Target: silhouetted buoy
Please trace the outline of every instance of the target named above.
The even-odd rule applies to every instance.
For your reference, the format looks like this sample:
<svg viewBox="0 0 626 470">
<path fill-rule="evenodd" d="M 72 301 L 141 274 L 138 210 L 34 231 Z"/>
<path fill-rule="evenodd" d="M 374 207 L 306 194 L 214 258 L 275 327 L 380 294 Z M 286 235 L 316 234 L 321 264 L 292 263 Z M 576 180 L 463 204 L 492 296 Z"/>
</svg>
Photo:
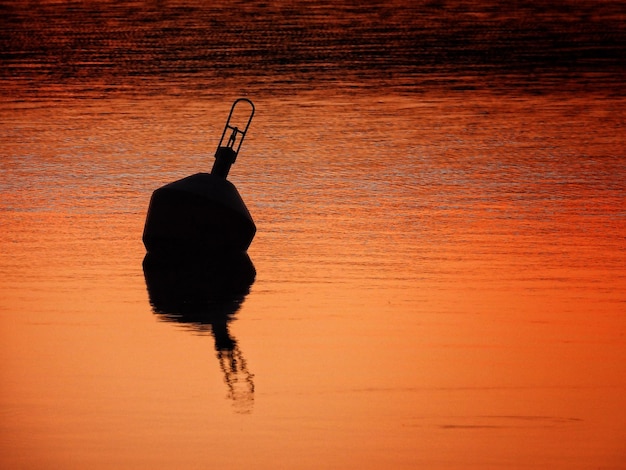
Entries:
<svg viewBox="0 0 626 470">
<path fill-rule="evenodd" d="M 211 173 L 197 173 L 159 188 L 152 195 L 144 228 L 143 241 L 148 252 L 168 257 L 191 255 L 220 251 L 246 251 L 251 243 L 256 232 L 256 227 L 252 218 L 239 193 L 233 184 L 226 179 L 231 166 L 235 161 L 252 119 L 255 109 L 253 104 L 249 99 L 241 98 L 233 103 L 221 138 L 215 154 L 215 160 Z M 242 103 L 249 106 L 248 112 L 243 114 L 245 126 L 239 127 L 231 123 L 235 109 Z"/>
</svg>

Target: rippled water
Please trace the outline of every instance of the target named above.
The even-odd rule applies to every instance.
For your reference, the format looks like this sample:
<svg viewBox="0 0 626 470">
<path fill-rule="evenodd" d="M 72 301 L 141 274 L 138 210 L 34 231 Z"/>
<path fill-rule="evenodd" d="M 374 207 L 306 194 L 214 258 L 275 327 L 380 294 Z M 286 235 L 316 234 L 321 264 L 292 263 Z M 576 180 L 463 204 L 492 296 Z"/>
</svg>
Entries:
<svg viewBox="0 0 626 470">
<path fill-rule="evenodd" d="M 626 461 L 626 317 L 626 187 L 623 5 L 619 2 L 506 3 L 494 2 L 354 2 L 216 3 L 208 8 L 201 2 L 3 2 L 0 39 L 0 332 L 1 336 L 0 461 L 7 468 L 554 468 L 622 468 Z M 164 184 L 209 168 L 232 101 L 241 95 L 253 100 L 258 110 L 229 179 L 237 186 L 258 227 L 246 259 L 236 259 L 237 271 L 257 270 L 254 282 L 235 295 L 223 296 L 229 277 L 203 271 L 159 273 L 143 267 L 142 231 L 151 192 Z"/>
</svg>

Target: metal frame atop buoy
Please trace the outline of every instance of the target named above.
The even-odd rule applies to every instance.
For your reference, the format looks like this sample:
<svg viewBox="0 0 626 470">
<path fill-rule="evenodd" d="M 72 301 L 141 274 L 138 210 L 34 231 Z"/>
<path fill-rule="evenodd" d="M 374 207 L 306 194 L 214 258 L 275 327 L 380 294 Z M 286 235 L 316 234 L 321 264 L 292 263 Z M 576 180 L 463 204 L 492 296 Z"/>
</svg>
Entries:
<svg viewBox="0 0 626 470">
<path fill-rule="evenodd" d="M 247 132 L 253 117 L 255 110 L 254 104 L 248 98 L 239 98 L 234 102 L 232 106 L 217 149 L 224 146 L 223 142 L 229 128 L 232 132 L 228 139 L 226 147 L 232 148 L 237 155 Z M 249 104 L 250 108 L 250 113 L 245 127 L 242 131 L 239 127 L 231 125 L 230 122 L 237 105 L 243 102 Z M 237 134 L 241 134 L 241 137 L 235 151 L 234 144 L 237 139 Z"/>
<path fill-rule="evenodd" d="M 211 174 L 226 178 L 232 164 L 234 164 L 255 112 L 255 107 L 251 100 L 244 98 L 239 98 L 233 103 L 221 137 L 215 153 L 215 160 Z M 246 123 L 243 129 L 235 124 L 231 124 L 231 120 L 238 104 L 247 103 L 250 108 Z"/>
</svg>

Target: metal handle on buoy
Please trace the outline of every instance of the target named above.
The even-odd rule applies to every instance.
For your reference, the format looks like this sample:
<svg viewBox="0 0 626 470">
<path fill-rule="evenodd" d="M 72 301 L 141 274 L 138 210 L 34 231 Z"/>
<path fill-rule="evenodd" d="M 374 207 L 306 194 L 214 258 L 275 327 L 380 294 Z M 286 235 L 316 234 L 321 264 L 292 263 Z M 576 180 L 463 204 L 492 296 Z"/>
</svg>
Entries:
<svg viewBox="0 0 626 470">
<path fill-rule="evenodd" d="M 226 178 L 232 164 L 234 164 L 253 117 L 255 110 L 254 104 L 248 98 L 238 98 L 233 104 L 217 148 L 215 155 L 215 161 L 211 173 L 221 177 Z M 246 114 L 238 116 L 242 120 L 238 123 L 237 121 L 237 115 L 232 125 L 231 120 L 238 104 L 243 102 L 250 106 L 250 111 Z M 246 126 L 241 126 L 244 122 Z"/>
</svg>

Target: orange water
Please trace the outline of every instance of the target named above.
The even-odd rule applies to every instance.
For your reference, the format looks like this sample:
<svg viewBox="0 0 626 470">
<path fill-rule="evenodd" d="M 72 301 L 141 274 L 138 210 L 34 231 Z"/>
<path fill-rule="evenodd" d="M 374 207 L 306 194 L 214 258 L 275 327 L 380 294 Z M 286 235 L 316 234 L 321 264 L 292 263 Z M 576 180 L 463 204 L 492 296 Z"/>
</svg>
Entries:
<svg viewBox="0 0 626 470">
<path fill-rule="evenodd" d="M 623 468 L 626 464 L 626 175 L 623 89 L 616 85 L 594 88 L 575 80 L 554 88 L 552 79 L 518 90 L 499 80 L 498 86 L 472 89 L 420 86 L 418 92 L 342 82 L 340 73 L 308 91 L 297 76 L 297 87 L 268 92 L 269 75 L 247 73 L 247 89 L 217 89 L 195 95 L 193 78 L 163 77 L 163 94 L 149 76 L 150 90 L 144 93 L 135 75 L 128 79 L 130 91 L 46 80 L 39 88 L 7 92 L 0 103 L 0 461 L 2 468 L 312 468 L 423 468 L 436 469 L 495 468 Z M 257 113 L 229 179 L 237 186 L 259 229 L 248 253 L 258 275 L 243 302 L 219 306 L 232 312 L 203 323 L 168 311 L 147 291 L 141 236 L 150 194 L 159 186 L 209 167 L 232 100 L 244 93 L 255 102 Z M 232 350 L 218 352 L 215 344 L 226 336 L 235 342 Z M 202 87 L 213 79 L 201 76 Z"/>
<path fill-rule="evenodd" d="M 112 112 L 67 108 L 60 117 L 45 109 L 23 109 L 11 126 L 24 126 L 9 148 L 15 157 L 3 159 L 2 264 L 2 458 L 8 467 L 40 468 L 201 467 L 273 467 L 278 459 L 285 468 L 376 468 L 386 465 L 401 468 L 523 467 L 584 468 L 597 464 L 617 469 L 624 460 L 625 257 L 624 172 L 618 124 L 623 117 L 617 103 L 539 98 L 523 105 L 479 96 L 469 106 L 453 97 L 430 101 L 384 96 L 374 102 L 287 102 L 269 99 L 257 100 L 258 117 L 231 175 L 259 226 L 249 254 L 259 274 L 230 328 L 254 388 L 230 397 L 208 327 L 162 322 L 151 311 L 141 264 L 145 252 L 140 238 L 151 189 L 208 166 L 206 128 L 218 130 L 229 103 L 196 103 L 191 112 L 215 108 L 216 118 L 181 120 L 161 103 L 103 103 Z M 540 125 L 528 108 L 543 110 L 541 118 L 564 125 Z M 183 103 L 169 102 L 178 113 L 190 112 Z M 605 113 L 603 127 L 589 116 Z"/>
</svg>

